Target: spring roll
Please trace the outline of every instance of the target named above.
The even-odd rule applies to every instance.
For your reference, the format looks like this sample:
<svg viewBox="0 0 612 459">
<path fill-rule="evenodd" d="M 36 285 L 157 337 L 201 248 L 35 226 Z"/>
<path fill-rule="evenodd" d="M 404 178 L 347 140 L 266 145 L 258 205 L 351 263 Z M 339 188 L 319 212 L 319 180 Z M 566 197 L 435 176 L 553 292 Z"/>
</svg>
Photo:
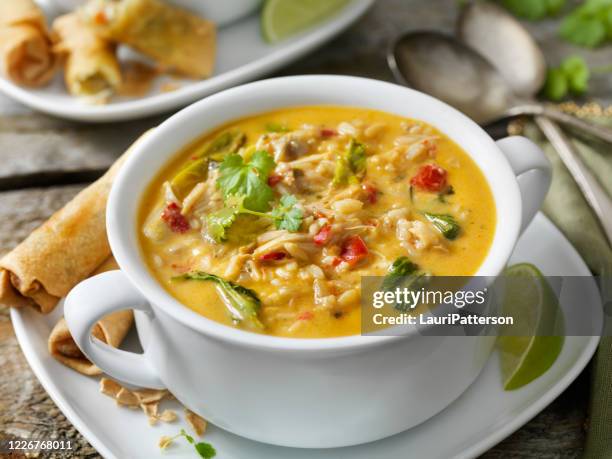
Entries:
<svg viewBox="0 0 612 459">
<path fill-rule="evenodd" d="M 13 307 L 31 306 L 46 314 L 53 310 L 61 297 L 65 296 L 74 286 L 87 277 L 105 261 L 111 254 L 106 232 L 106 203 L 113 180 L 125 159 L 138 141 L 120 157 L 105 175 L 79 193 L 76 197 L 33 232 L 20 244 L 0 260 L 0 306 Z"/>
<path fill-rule="evenodd" d="M 121 75 L 119 63 L 115 51 L 115 44 L 98 36 L 93 28 L 88 25 L 76 12 L 59 17 L 55 20 L 52 27 L 55 42 L 54 51 L 61 57 L 64 64 L 64 75 L 66 87 L 71 94 L 75 96 L 92 98 L 104 103 L 117 89 L 121 82 Z"/>
<path fill-rule="evenodd" d="M 206 78 L 212 74 L 215 58 L 215 27 L 213 23 L 185 10 L 168 5 L 159 0 L 120 0 L 116 1 L 92 0 L 84 8 L 80 14 L 106 39 L 126 44 L 156 61 L 164 70 L 177 72 L 193 78 Z"/>
<path fill-rule="evenodd" d="M 56 68 L 51 42 L 43 13 L 36 5 L 33 0 L 0 0 L 0 56 L 3 74 L 17 84 L 30 87 L 40 87 L 49 82 L 53 76 Z"/>
<path fill-rule="evenodd" d="M 48 342 L 48 348 L 51 355 L 63 364 L 83 374 L 91 376 L 100 374 L 103 372 L 85 357 L 75 343 L 68 329 L 65 319 L 61 318 L 50 334 Z M 126 336 L 133 323 L 133 312 L 129 310 L 113 312 L 100 320 L 91 331 L 93 336 L 114 347 L 118 347 Z M 118 268 L 114 258 L 109 257 L 92 275 L 116 269 Z M 83 307 L 87 307 L 86 303 Z"/>
</svg>

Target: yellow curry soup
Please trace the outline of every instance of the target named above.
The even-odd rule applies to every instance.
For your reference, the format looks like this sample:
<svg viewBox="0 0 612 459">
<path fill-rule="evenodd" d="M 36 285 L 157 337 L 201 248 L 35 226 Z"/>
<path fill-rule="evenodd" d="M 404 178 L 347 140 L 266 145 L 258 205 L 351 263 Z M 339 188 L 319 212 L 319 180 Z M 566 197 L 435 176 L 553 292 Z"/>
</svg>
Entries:
<svg viewBox="0 0 612 459">
<path fill-rule="evenodd" d="M 472 159 L 454 142 L 429 124 L 373 110 L 328 106 L 289 108 L 234 121 L 196 141 L 164 168 L 150 186 L 140 208 L 140 241 L 143 256 L 151 272 L 172 296 L 191 309 L 219 323 L 269 335 L 305 338 L 337 337 L 360 333 L 360 282 L 362 276 L 385 276 L 394 262 L 415 263 L 420 271 L 435 275 L 473 275 L 487 255 L 495 231 L 496 219 L 493 197 L 484 176 Z"/>
</svg>

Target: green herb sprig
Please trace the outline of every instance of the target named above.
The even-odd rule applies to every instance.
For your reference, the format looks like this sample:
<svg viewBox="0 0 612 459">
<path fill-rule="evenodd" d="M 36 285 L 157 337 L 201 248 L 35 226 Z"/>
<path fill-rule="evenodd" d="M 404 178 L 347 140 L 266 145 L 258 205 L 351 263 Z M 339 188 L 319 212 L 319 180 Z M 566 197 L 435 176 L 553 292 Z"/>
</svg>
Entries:
<svg viewBox="0 0 612 459">
<path fill-rule="evenodd" d="M 572 43 L 581 46 L 592 48 L 599 46 L 612 39 L 612 1 L 608 0 L 586 0 L 583 4 L 575 9 L 563 19 L 559 32 L 562 37 Z"/>
<path fill-rule="evenodd" d="M 437 214 L 425 212 L 423 214 L 428 221 L 432 223 L 435 228 L 448 240 L 452 240 L 456 239 L 459 234 L 460 230 L 460 226 L 452 215 L 446 214 Z"/>
<path fill-rule="evenodd" d="M 261 330 L 265 327 L 259 320 L 258 313 L 262 302 L 254 291 L 234 282 L 224 279 L 216 275 L 200 271 L 196 271 L 171 278 L 174 281 L 181 280 L 208 281 L 216 283 L 218 292 L 234 322 L 243 324 L 252 329 Z"/>
<path fill-rule="evenodd" d="M 298 205 L 298 199 L 292 195 L 284 195 L 277 206 L 273 208 L 271 212 L 262 212 L 251 210 L 244 205 L 245 200 L 245 196 L 230 196 L 226 201 L 226 207 L 207 216 L 208 234 L 217 242 L 222 242 L 227 240 L 227 231 L 234 223 L 238 215 L 243 214 L 272 219 L 277 229 L 281 229 L 293 232 L 299 231 L 303 218 L 303 211 Z"/>
<path fill-rule="evenodd" d="M 590 76 L 590 72 L 585 60 L 578 56 L 570 56 L 563 60 L 559 67 L 553 67 L 548 70 L 546 81 L 541 94 L 548 99 L 554 101 L 559 101 L 565 98 L 569 94 L 579 96 L 587 93 Z"/>
<path fill-rule="evenodd" d="M 396 259 L 391 265 L 388 270 L 388 274 L 383 279 L 380 289 L 383 291 L 391 291 L 397 288 L 409 290 L 417 290 L 427 285 L 430 279 L 430 274 L 419 270 L 419 266 L 411 261 L 408 257 L 403 256 Z M 398 302 L 392 306 L 400 312 L 408 312 L 410 308 L 404 303 Z"/>
<path fill-rule="evenodd" d="M 188 434 L 184 429 L 181 429 L 179 434 L 173 437 L 163 437 L 160 444 L 160 448 L 165 449 L 169 445 L 175 440 L 182 437 L 186 439 L 194 448 L 200 457 L 204 459 L 213 459 L 216 455 L 216 451 L 214 447 L 209 443 L 203 442 L 196 442 L 193 437 Z"/>
<path fill-rule="evenodd" d="M 238 154 L 233 154 L 225 157 L 219 168 L 219 177 L 216 183 L 218 188 L 222 191 L 223 195 L 226 200 L 232 196 L 239 196 L 244 197 L 244 204 L 245 208 L 255 211 L 265 212 L 269 210 L 269 204 L 273 197 L 273 191 L 267 182 L 270 173 L 276 166 L 274 160 L 268 152 L 264 151 L 255 151 L 249 161 L 245 163 L 242 157 Z"/>
<path fill-rule="evenodd" d="M 409 258 L 405 256 L 403 256 L 396 259 L 391 265 L 388 270 L 388 274 L 384 278 L 381 286 L 381 290 L 388 291 L 392 290 L 400 284 L 403 277 L 414 274 L 419 268 L 415 263 L 411 262 Z"/>
<path fill-rule="evenodd" d="M 294 195 L 285 195 L 281 197 L 279 205 L 274 208 L 271 213 L 266 215 L 267 216 L 274 219 L 275 225 L 277 229 L 283 229 L 292 232 L 297 232 L 302 224 L 303 216 L 303 210 L 297 206 L 298 200 Z"/>
</svg>

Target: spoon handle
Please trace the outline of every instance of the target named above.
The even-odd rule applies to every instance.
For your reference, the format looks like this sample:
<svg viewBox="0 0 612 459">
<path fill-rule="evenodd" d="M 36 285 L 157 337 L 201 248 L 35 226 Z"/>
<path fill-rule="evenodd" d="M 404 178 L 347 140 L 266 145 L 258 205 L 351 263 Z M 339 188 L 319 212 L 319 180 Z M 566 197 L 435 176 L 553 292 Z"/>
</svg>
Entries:
<svg viewBox="0 0 612 459">
<path fill-rule="evenodd" d="M 558 122 L 575 128 L 609 143 L 612 143 L 612 129 L 606 126 L 591 122 L 586 121 L 582 119 L 562 111 L 553 106 L 545 104 L 544 107 L 543 115 Z"/>
<path fill-rule="evenodd" d="M 608 239 L 608 243 L 612 246 L 612 200 L 580 158 L 573 144 L 554 121 L 542 116 L 536 116 L 535 121 L 548 139 L 573 177 L 584 196 L 598 218 L 602 228 Z"/>
<path fill-rule="evenodd" d="M 593 122 L 589 122 L 572 115 L 564 112 L 552 105 L 534 102 L 530 103 L 521 104 L 511 108 L 508 113 L 510 115 L 528 114 L 537 116 L 541 115 L 553 120 L 581 131 L 591 136 L 612 144 L 612 129 L 608 127 Z"/>
</svg>

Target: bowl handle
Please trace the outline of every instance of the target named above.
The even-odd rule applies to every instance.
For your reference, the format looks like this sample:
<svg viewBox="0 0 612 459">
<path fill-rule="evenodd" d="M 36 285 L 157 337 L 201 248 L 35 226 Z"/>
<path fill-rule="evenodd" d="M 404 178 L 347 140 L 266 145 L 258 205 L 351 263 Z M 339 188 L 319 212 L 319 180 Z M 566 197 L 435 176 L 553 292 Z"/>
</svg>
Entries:
<svg viewBox="0 0 612 459">
<path fill-rule="evenodd" d="M 521 233 L 524 231 L 540 209 L 550 187 L 552 178 L 552 166 L 541 149 L 529 139 L 519 136 L 510 136 L 495 142 L 508 160 L 516 176 L 521 195 L 522 207 Z"/>
<path fill-rule="evenodd" d="M 160 389 L 166 388 L 147 359 L 147 350 L 142 355 L 117 349 L 103 343 L 91 335 L 91 331 L 98 320 L 113 312 L 128 309 L 142 310 L 153 317 L 153 312 L 149 304 L 136 288 L 132 285 L 121 271 L 117 270 L 103 273 L 85 280 L 77 285 L 68 295 L 65 302 L 64 313 L 69 330 L 77 345 L 84 355 L 108 375 L 123 382 L 147 388 Z"/>
</svg>

